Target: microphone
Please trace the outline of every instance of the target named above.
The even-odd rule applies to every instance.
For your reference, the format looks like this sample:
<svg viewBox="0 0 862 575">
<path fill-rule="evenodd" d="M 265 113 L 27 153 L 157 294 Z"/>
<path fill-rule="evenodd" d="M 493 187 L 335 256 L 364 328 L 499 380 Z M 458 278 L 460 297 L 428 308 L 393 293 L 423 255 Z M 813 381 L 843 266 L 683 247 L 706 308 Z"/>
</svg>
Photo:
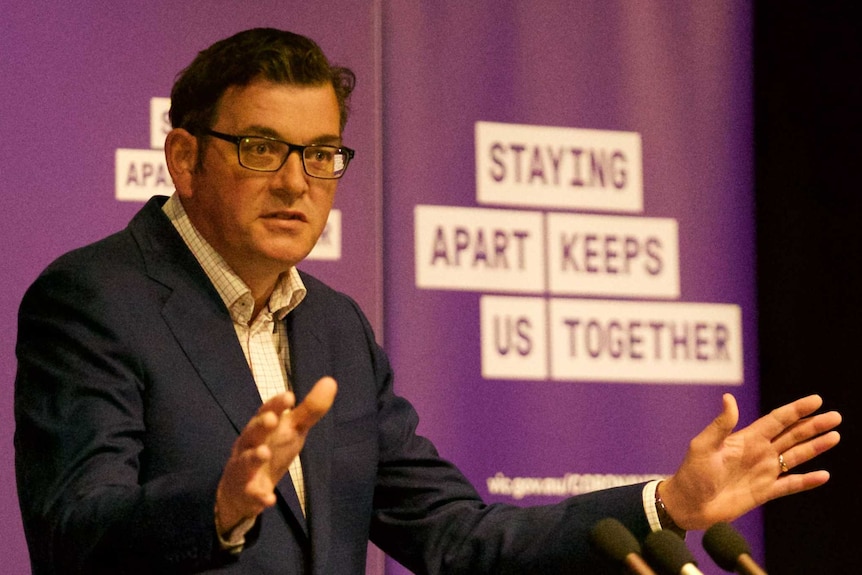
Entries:
<svg viewBox="0 0 862 575">
<path fill-rule="evenodd" d="M 669 530 L 653 531 L 644 540 L 644 556 L 651 565 L 656 566 L 662 575 L 704 575 L 698 568 L 696 561 L 683 540 L 676 534 Z"/>
<path fill-rule="evenodd" d="M 648 565 L 640 555 L 641 547 L 634 535 L 620 522 L 613 518 L 605 518 L 596 523 L 591 532 L 591 541 L 603 554 L 617 562 L 624 563 L 630 572 L 636 575 L 656 575 L 652 568 Z"/>
<path fill-rule="evenodd" d="M 711 526 L 704 534 L 702 541 L 704 548 L 717 565 L 726 571 L 738 573 L 742 575 L 766 575 L 765 571 L 753 560 L 749 546 L 743 537 L 733 526 L 725 522 L 720 522 Z"/>
</svg>

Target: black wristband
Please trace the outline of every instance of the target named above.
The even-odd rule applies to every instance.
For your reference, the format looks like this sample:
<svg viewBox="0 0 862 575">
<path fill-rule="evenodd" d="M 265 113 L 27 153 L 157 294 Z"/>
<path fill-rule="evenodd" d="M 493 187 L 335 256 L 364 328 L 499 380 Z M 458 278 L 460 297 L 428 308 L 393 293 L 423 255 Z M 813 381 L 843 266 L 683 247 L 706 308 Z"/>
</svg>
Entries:
<svg viewBox="0 0 862 575">
<path fill-rule="evenodd" d="M 658 486 L 656 486 L 655 497 L 655 506 L 659 521 L 663 530 L 669 530 L 677 534 L 680 538 L 684 539 L 687 532 L 676 524 L 668 512 L 662 499 L 659 493 Z"/>
</svg>

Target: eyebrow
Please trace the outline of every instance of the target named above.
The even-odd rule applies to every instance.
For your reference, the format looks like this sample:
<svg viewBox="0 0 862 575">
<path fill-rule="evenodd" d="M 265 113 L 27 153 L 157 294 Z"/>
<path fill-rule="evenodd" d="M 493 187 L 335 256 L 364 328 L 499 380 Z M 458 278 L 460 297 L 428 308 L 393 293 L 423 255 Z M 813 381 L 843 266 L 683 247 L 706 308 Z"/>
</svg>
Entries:
<svg viewBox="0 0 862 575">
<path fill-rule="evenodd" d="M 282 135 L 272 128 L 265 126 L 255 124 L 242 129 L 242 133 L 237 135 L 248 136 L 255 135 L 267 137 L 283 141 L 287 141 Z M 324 134 L 311 139 L 307 144 L 320 144 L 342 146 L 342 138 L 337 135 L 332 135 Z"/>
</svg>

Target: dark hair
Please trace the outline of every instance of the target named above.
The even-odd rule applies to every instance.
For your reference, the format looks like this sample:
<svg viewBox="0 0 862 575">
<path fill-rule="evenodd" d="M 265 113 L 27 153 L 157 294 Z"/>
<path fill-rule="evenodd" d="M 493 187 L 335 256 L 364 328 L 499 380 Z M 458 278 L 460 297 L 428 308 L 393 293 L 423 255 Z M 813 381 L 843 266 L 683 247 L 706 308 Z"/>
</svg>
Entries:
<svg viewBox="0 0 862 575">
<path fill-rule="evenodd" d="M 350 69 L 331 65 L 318 45 L 310 39 L 294 33 L 270 28 L 256 28 L 241 32 L 220 41 L 200 52 L 190 65 L 179 74 L 171 92 L 170 122 L 174 128 L 183 128 L 196 135 L 213 125 L 218 101 L 230 86 L 244 86 L 259 78 L 279 83 L 311 86 L 332 83 L 339 105 L 341 130 L 345 126 L 348 114 L 348 101 L 355 84 L 355 75 Z"/>
</svg>

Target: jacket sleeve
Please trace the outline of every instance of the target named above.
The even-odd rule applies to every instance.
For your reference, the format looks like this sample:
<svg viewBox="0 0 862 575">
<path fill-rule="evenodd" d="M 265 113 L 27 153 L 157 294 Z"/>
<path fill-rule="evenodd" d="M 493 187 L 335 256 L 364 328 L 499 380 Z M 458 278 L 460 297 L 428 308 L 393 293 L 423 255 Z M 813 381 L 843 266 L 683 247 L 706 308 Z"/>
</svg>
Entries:
<svg viewBox="0 0 862 575">
<path fill-rule="evenodd" d="M 613 488 L 573 497 L 554 505 L 527 507 L 484 503 L 476 490 L 456 467 L 440 455 L 429 440 L 417 434 L 418 415 L 408 401 L 394 393 L 392 369 L 383 350 L 374 343 L 367 321 L 365 331 L 377 378 L 380 457 L 370 538 L 377 546 L 415 573 L 523 574 L 588 573 L 618 573 L 619 566 L 609 564 L 590 548 L 589 533 L 596 522 L 606 517 L 617 517 L 641 540 L 650 531 L 642 501 L 643 484 Z"/>
<path fill-rule="evenodd" d="M 136 318 L 139 308 L 133 297 L 115 297 L 125 286 L 116 284 L 116 275 L 101 274 L 85 264 L 63 265 L 62 260 L 43 273 L 25 295 L 19 311 L 19 327 L 16 351 L 18 364 L 15 386 L 15 462 L 20 505 L 34 573 L 77 573 L 126 572 L 117 565 L 139 565 L 142 571 L 159 565 L 162 572 L 191 571 L 232 559 L 218 547 L 215 535 L 213 501 L 219 475 L 211 470 L 191 469 L 142 483 L 141 470 L 146 464 L 142 450 L 147 431 L 145 417 L 147 380 L 137 351 L 149 336 Z"/>
</svg>

